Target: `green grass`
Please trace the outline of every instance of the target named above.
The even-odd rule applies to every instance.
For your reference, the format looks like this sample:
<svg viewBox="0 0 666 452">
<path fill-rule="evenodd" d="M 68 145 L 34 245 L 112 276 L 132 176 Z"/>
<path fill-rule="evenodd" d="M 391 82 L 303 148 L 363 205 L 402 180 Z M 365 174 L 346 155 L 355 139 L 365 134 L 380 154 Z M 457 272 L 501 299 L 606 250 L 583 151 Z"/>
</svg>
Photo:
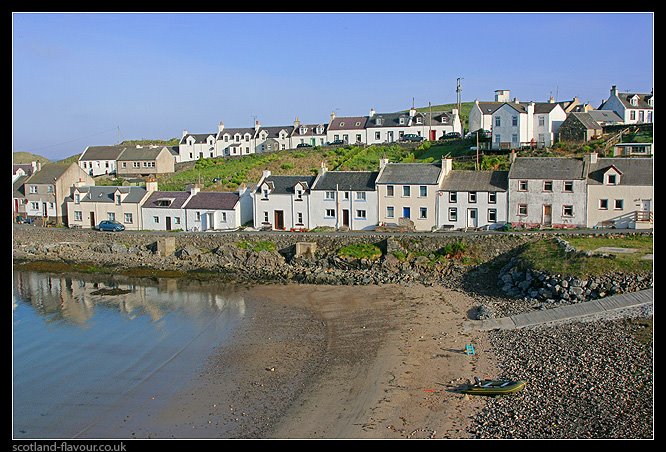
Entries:
<svg viewBox="0 0 666 452">
<path fill-rule="evenodd" d="M 255 242 L 247 241 L 241 241 L 236 243 L 236 246 L 239 248 L 249 250 L 255 252 L 265 251 L 274 252 L 277 248 L 275 243 L 270 241 L 259 241 Z"/>
<path fill-rule="evenodd" d="M 615 272 L 631 273 L 652 271 L 652 261 L 640 258 L 646 254 L 653 253 L 652 236 L 629 236 L 624 238 L 590 237 L 571 238 L 567 239 L 572 246 L 581 251 L 589 251 L 606 246 L 626 248 L 638 248 L 639 252 L 628 254 L 617 254 L 614 259 L 606 258 L 599 256 L 590 256 L 566 254 L 553 239 L 540 240 L 526 245 L 520 256 L 523 267 L 548 272 L 546 273 L 577 277 L 598 276 Z"/>
<path fill-rule="evenodd" d="M 13 164 L 25 164 L 30 163 L 33 161 L 38 161 L 44 164 L 48 163 L 51 161 L 44 157 L 28 152 L 13 152 L 12 156 L 12 160 Z"/>
<path fill-rule="evenodd" d="M 375 260 L 381 257 L 382 251 L 377 246 L 373 244 L 363 243 L 357 244 L 351 244 L 343 247 L 338 250 L 338 256 L 344 258 L 351 258 L 362 259 Z"/>
</svg>

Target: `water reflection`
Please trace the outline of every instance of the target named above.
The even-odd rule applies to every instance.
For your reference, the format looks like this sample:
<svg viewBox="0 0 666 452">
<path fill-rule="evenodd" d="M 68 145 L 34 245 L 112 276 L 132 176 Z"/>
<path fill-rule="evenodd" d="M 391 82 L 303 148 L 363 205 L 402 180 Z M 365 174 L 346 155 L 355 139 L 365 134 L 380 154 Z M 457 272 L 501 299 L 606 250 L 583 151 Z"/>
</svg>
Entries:
<svg viewBox="0 0 666 452">
<path fill-rule="evenodd" d="M 85 327 L 95 313 L 96 306 L 101 306 L 115 308 L 127 318 L 131 320 L 144 315 L 157 322 L 170 312 L 179 311 L 192 318 L 201 318 L 230 309 L 240 316 L 244 316 L 245 306 L 243 297 L 238 287 L 218 285 L 167 278 L 161 278 L 156 281 L 143 279 L 138 282 L 120 277 L 103 277 L 85 276 L 77 277 L 44 273 L 16 271 L 14 275 L 14 290 L 13 311 L 18 306 L 17 299 L 28 303 L 48 322 L 67 322 Z M 120 289 L 128 292 L 115 295 L 95 294 L 102 289 Z"/>
</svg>

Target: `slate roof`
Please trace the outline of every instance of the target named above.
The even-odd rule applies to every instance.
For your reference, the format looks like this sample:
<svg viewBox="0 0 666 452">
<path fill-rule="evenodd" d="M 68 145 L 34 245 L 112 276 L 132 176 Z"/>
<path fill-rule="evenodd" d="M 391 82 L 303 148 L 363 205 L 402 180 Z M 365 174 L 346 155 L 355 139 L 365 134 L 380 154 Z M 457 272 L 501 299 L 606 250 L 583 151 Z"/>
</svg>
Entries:
<svg viewBox="0 0 666 452">
<path fill-rule="evenodd" d="M 262 184 L 267 181 L 272 188 L 271 190 L 272 194 L 295 194 L 294 187 L 298 182 L 304 182 L 309 191 L 317 176 L 286 176 L 272 175 L 263 180 Z M 261 189 L 259 185 L 256 192 L 261 194 Z"/>
<path fill-rule="evenodd" d="M 109 146 L 88 146 L 79 158 L 79 161 L 98 160 L 116 160 L 118 157 L 128 146 L 113 145 Z"/>
<path fill-rule="evenodd" d="M 23 198 L 25 195 L 24 183 L 28 178 L 30 176 L 20 176 L 13 184 L 12 186 L 13 190 L 13 198 Z"/>
<path fill-rule="evenodd" d="M 263 126 L 259 129 L 258 134 L 263 130 L 269 133 L 268 134 L 267 138 L 273 138 L 278 139 L 280 131 L 284 130 L 289 138 L 293 132 L 294 128 L 293 124 L 290 126 L 271 126 L 265 127 Z"/>
<path fill-rule="evenodd" d="M 508 105 L 520 113 L 527 113 L 527 108 L 532 102 L 479 102 L 479 106 L 485 115 L 491 114 L 504 105 Z M 558 103 L 542 102 L 534 102 L 534 114 L 548 114 L 559 105 Z"/>
<path fill-rule="evenodd" d="M 508 171 L 481 171 L 459 170 L 453 170 L 446 175 L 442 184 L 442 190 L 447 191 L 486 191 L 490 192 L 503 191 L 507 191 L 508 187 Z"/>
<path fill-rule="evenodd" d="M 505 103 L 506 102 L 479 102 L 478 105 L 484 115 L 492 114 L 495 111 Z"/>
<path fill-rule="evenodd" d="M 140 203 L 146 193 L 146 189 L 144 187 L 132 186 L 85 186 L 77 188 L 81 195 L 80 202 L 90 202 L 113 203 L 115 202 L 114 196 L 116 192 L 127 193 L 127 195 L 121 202 L 122 204 L 135 203 Z M 65 198 L 66 201 L 73 201 L 72 195 Z"/>
<path fill-rule="evenodd" d="M 518 157 L 512 165 L 509 174 L 509 179 L 538 179 L 561 180 L 581 180 L 585 178 L 584 169 L 584 164 L 581 159 L 554 157 Z"/>
<path fill-rule="evenodd" d="M 238 193 L 228 192 L 199 192 L 191 198 L 184 207 L 187 209 L 199 209 L 222 210 L 233 210 L 240 197 L 239 197 Z"/>
<path fill-rule="evenodd" d="M 208 137 L 212 135 L 214 137 L 216 137 L 216 133 L 209 133 L 207 134 L 187 134 L 181 138 L 180 144 L 185 144 L 188 137 L 192 136 L 195 140 L 195 143 L 206 143 Z"/>
<path fill-rule="evenodd" d="M 155 160 L 165 147 L 161 146 L 159 147 L 141 147 L 143 148 L 130 147 L 126 148 L 119 156 L 117 159 L 119 161 L 125 161 L 132 160 L 136 161 L 151 160 Z"/>
<path fill-rule="evenodd" d="M 410 116 L 408 112 L 397 112 L 395 113 L 377 113 L 371 117 L 368 118 L 366 124 L 366 128 L 400 127 L 405 127 L 409 125 Z M 402 125 L 399 121 L 402 117 L 404 121 Z M 381 118 L 381 126 L 376 122 Z"/>
<path fill-rule="evenodd" d="M 611 110 L 590 110 L 587 114 L 594 120 L 599 123 L 616 123 L 614 122 L 622 123 L 623 119 L 615 112 Z"/>
<path fill-rule="evenodd" d="M 362 171 L 328 171 L 321 176 L 312 190 L 335 190 L 337 185 L 339 190 L 364 191 L 375 191 L 375 182 L 379 172 Z"/>
<path fill-rule="evenodd" d="M 618 93 L 618 96 L 623 105 L 628 109 L 653 109 L 653 106 L 650 106 L 647 101 L 653 94 L 630 93 L 626 92 L 621 92 L 623 93 Z M 637 107 L 631 104 L 630 100 L 634 95 L 638 95 L 639 97 Z"/>
<path fill-rule="evenodd" d="M 18 169 L 22 169 L 25 175 L 31 175 L 33 171 L 32 165 L 30 164 L 13 164 L 12 170 L 12 174 L 15 175 Z"/>
<path fill-rule="evenodd" d="M 179 146 L 167 146 L 168 151 L 170 152 L 172 156 L 178 156 L 179 154 Z"/>
<path fill-rule="evenodd" d="M 593 129 L 595 130 L 602 129 L 602 127 L 589 113 L 579 112 L 571 112 L 570 116 L 579 122 L 588 129 Z"/>
<path fill-rule="evenodd" d="M 437 184 L 439 175 L 441 170 L 441 162 L 439 163 L 388 163 L 385 167 L 381 175 L 375 183 L 388 184 L 419 184 L 430 185 Z"/>
<path fill-rule="evenodd" d="M 425 118 L 424 122 L 426 126 L 433 125 L 448 125 L 452 124 L 452 119 L 453 117 L 452 112 L 440 111 L 432 111 L 432 124 L 429 122 L 431 121 L 430 116 L 430 112 L 421 112 Z M 444 121 L 441 119 L 444 118 Z"/>
<path fill-rule="evenodd" d="M 26 182 L 32 184 L 53 184 L 54 178 L 59 179 L 72 165 L 79 166 L 75 163 L 67 164 L 61 164 L 54 163 L 42 166 L 41 170 L 32 174 Z"/>
<path fill-rule="evenodd" d="M 328 128 L 329 131 L 338 130 L 360 130 L 365 128 L 369 118 L 368 116 L 362 116 L 358 117 L 336 117 L 330 121 Z M 360 125 L 355 125 L 358 123 Z"/>
<path fill-rule="evenodd" d="M 144 208 L 171 209 L 177 209 L 181 208 L 188 199 L 191 193 L 188 191 L 154 191 L 148 198 L 142 206 Z M 170 206 L 166 207 L 158 206 L 156 202 L 161 199 L 174 199 Z"/>
<path fill-rule="evenodd" d="M 240 134 L 242 137 L 246 134 L 250 134 L 251 138 L 255 136 L 255 129 L 250 127 L 245 127 L 241 128 L 223 128 L 222 132 L 218 132 L 216 140 L 220 140 L 223 135 L 228 134 L 233 137 L 235 134 Z"/>
<path fill-rule="evenodd" d="M 612 165 L 622 172 L 619 185 L 624 186 L 653 186 L 653 158 L 599 158 L 596 164 L 591 164 L 589 170 L 587 182 L 591 185 L 599 185 L 603 184 L 603 175 Z"/>
</svg>

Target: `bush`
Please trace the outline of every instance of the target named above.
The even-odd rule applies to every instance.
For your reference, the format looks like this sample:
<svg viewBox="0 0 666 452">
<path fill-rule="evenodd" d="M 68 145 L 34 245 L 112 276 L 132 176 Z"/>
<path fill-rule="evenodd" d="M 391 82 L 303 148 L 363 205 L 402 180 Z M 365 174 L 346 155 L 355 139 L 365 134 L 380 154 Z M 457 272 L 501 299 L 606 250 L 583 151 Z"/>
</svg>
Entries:
<svg viewBox="0 0 666 452">
<path fill-rule="evenodd" d="M 279 167 L 284 170 L 288 170 L 294 168 L 294 165 L 291 163 L 284 163 Z"/>
<path fill-rule="evenodd" d="M 260 241 L 256 242 L 244 241 L 236 242 L 236 246 L 239 248 L 249 250 L 255 252 L 265 251 L 274 252 L 277 248 L 274 242 L 268 241 Z"/>
<path fill-rule="evenodd" d="M 358 244 L 351 244 L 343 247 L 338 250 L 338 256 L 344 258 L 351 258 L 362 259 L 375 260 L 381 257 L 382 253 L 380 249 L 376 245 L 372 244 L 364 243 L 360 243 Z"/>
</svg>

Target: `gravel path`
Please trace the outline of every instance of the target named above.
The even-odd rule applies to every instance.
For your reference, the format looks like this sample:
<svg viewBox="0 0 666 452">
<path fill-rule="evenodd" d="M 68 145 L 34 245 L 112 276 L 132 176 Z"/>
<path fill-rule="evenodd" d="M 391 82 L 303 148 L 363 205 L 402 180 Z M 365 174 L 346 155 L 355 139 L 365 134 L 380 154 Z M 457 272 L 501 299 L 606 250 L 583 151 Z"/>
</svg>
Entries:
<svg viewBox="0 0 666 452">
<path fill-rule="evenodd" d="M 521 393 L 488 399 L 487 405 L 475 418 L 469 433 L 479 438 L 654 438 L 654 417 L 652 316 L 644 317 L 645 311 L 635 310 L 630 313 L 631 318 L 601 319 L 589 319 L 585 322 L 572 322 L 507 331 L 494 331 L 489 333 L 494 352 L 499 362 L 501 377 L 528 380 L 528 385 Z"/>
</svg>

